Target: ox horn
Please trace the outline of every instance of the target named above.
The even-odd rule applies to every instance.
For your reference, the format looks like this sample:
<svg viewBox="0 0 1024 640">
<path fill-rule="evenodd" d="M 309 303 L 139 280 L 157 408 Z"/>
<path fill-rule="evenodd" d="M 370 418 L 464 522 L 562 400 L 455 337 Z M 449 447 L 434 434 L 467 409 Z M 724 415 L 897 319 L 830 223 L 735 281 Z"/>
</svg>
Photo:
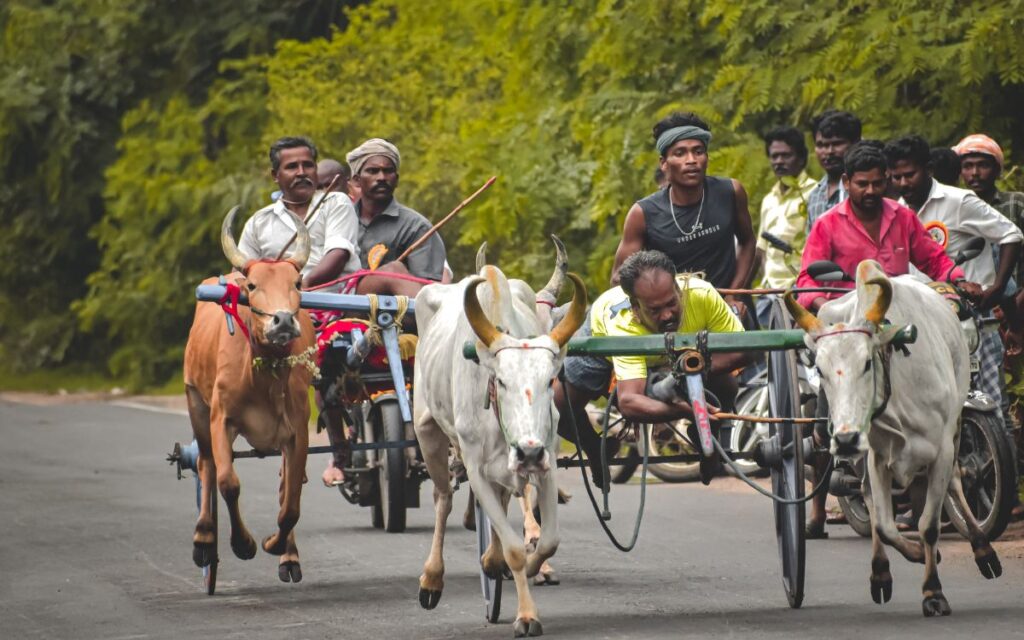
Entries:
<svg viewBox="0 0 1024 640">
<path fill-rule="evenodd" d="M 296 244 L 294 252 L 288 259 L 295 264 L 299 272 L 303 269 L 309 259 L 311 248 L 310 235 L 307 227 L 303 219 L 293 212 L 285 208 L 291 216 L 296 226 Z"/>
<path fill-rule="evenodd" d="M 797 324 L 800 327 L 809 333 L 813 331 L 820 330 L 822 325 L 819 319 L 812 314 L 796 301 L 794 292 L 790 291 L 785 294 L 784 299 L 787 308 Z"/>
<path fill-rule="evenodd" d="M 565 247 L 561 240 L 556 236 L 552 234 L 551 238 L 555 246 L 556 254 L 555 268 L 548 282 L 541 291 L 550 294 L 553 302 L 557 301 L 564 283 L 568 269 L 569 264 Z"/>
<path fill-rule="evenodd" d="M 574 286 L 574 292 L 569 311 L 557 326 L 553 328 L 549 335 L 560 347 L 564 347 L 571 337 L 579 328 L 585 320 L 588 297 L 586 288 L 579 276 L 574 273 L 566 273 L 567 277 L 571 280 Z"/>
<path fill-rule="evenodd" d="M 476 268 L 476 272 L 478 275 L 486 264 L 486 257 L 487 243 L 485 240 L 480 246 L 476 255 L 476 259 L 475 264 Z"/>
<path fill-rule="evenodd" d="M 223 251 L 228 260 L 237 270 L 242 271 L 250 259 L 239 249 L 234 239 L 232 230 L 235 216 L 240 208 L 237 204 L 227 214 L 224 219 L 222 224 L 221 241 Z"/>
<path fill-rule="evenodd" d="M 471 328 L 483 344 L 488 347 L 503 334 L 501 333 L 485 315 L 481 307 L 476 292 L 477 286 L 486 280 L 478 275 L 470 280 L 464 292 L 464 309 Z"/>
<path fill-rule="evenodd" d="M 879 287 L 879 291 L 872 305 L 866 310 L 865 315 L 866 320 L 877 326 L 881 326 L 892 300 L 893 291 L 891 282 L 883 275 L 871 278 L 864 283 L 866 285 L 875 285 Z"/>
</svg>

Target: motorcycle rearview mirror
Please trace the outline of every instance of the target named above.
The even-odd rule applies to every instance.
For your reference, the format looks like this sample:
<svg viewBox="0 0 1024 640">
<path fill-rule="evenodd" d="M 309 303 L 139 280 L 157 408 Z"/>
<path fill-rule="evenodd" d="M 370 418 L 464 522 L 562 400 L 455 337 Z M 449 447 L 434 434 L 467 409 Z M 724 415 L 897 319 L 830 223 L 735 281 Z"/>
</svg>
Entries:
<svg viewBox="0 0 1024 640">
<path fill-rule="evenodd" d="M 771 233 L 766 231 L 762 231 L 760 236 L 775 248 L 788 254 L 794 252 L 793 248 L 790 244 Z"/>
<path fill-rule="evenodd" d="M 807 268 L 807 273 L 815 280 L 821 282 L 853 282 L 854 280 L 839 267 L 836 263 L 830 261 L 822 260 L 811 263 Z"/>
<path fill-rule="evenodd" d="M 953 262 L 958 266 L 977 257 L 986 249 L 987 241 L 983 238 L 979 237 L 975 237 L 970 239 L 960 251 L 956 255 Z"/>
</svg>

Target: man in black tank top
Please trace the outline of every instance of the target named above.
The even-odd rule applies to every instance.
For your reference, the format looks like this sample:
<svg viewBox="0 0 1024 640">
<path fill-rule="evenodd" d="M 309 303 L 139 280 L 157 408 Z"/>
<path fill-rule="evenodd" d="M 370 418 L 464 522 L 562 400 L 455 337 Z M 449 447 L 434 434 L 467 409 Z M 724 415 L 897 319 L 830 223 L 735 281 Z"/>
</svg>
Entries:
<svg viewBox="0 0 1024 640">
<path fill-rule="evenodd" d="M 755 237 L 749 212 L 747 194 L 739 182 L 730 178 L 707 176 L 708 146 L 711 136 L 708 124 L 693 113 L 675 113 L 655 124 L 653 134 L 660 157 L 660 167 L 667 179 L 668 185 L 634 204 L 627 214 L 623 235 L 616 253 L 611 284 L 618 284 L 618 271 L 624 260 L 637 251 L 652 249 L 661 251 L 670 256 L 679 272 L 704 272 L 706 280 L 717 288 L 741 289 L 749 286 L 755 254 Z M 743 302 L 735 296 L 725 295 L 726 302 L 736 307 L 742 317 L 746 308 Z"/>
</svg>

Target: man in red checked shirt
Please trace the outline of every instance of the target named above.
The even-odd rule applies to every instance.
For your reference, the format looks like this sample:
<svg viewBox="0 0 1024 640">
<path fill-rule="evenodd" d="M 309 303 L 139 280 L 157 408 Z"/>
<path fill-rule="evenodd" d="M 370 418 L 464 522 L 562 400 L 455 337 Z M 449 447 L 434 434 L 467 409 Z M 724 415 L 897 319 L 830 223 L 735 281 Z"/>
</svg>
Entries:
<svg viewBox="0 0 1024 640">
<path fill-rule="evenodd" d="M 849 274 L 855 273 L 857 265 L 866 258 L 876 260 L 890 276 L 907 274 L 911 264 L 935 281 L 950 281 L 972 298 L 980 296 L 981 288 L 978 284 L 966 281 L 962 272 L 929 235 L 913 210 L 883 197 L 888 187 L 887 163 L 881 148 L 869 140 L 853 145 L 845 157 L 845 171 L 841 181 L 850 198 L 826 212 L 813 227 L 805 247 L 796 287 L 828 287 L 854 288 L 853 282 L 818 283 L 807 272 L 808 265 L 821 260 L 831 260 Z M 796 298 L 804 306 L 816 313 L 827 300 L 840 297 L 839 293 L 804 292 Z"/>
<path fill-rule="evenodd" d="M 890 276 L 907 274 L 911 264 L 935 281 L 952 281 L 971 299 L 978 299 L 983 291 L 978 284 L 965 281 L 963 272 L 945 253 L 942 247 L 932 239 L 913 210 L 884 197 L 889 184 L 886 159 L 881 146 L 871 141 L 862 141 L 849 149 L 844 158 L 843 188 L 848 192 L 848 199 L 829 210 L 814 224 L 805 246 L 796 287 L 817 287 L 821 286 L 853 288 L 853 282 L 816 282 L 807 272 L 808 265 L 821 260 L 831 260 L 849 274 L 855 273 L 857 265 L 866 258 L 876 260 Z M 814 497 L 806 529 L 807 539 L 826 538 L 826 492 L 821 492 Z M 797 300 L 815 314 L 825 302 L 843 295 L 839 293 L 805 292 L 798 294 Z M 827 454 L 814 461 L 816 482 L 827 469 Z M 827 438 L 815 429 L 816 440 L 823 443 Z"/>
</svg>

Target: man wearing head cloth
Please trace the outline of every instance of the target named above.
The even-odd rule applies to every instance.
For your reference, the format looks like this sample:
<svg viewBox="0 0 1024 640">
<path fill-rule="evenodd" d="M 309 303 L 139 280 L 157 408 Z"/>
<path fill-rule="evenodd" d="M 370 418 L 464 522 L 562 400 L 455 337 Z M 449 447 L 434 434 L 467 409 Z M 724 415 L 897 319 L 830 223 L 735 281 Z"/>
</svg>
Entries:
<svg viewBox="0 0 1024 640">
<path fill-rule="evenodd" d="M 667 181 L 666 186 L 634 204 L 627 214 L 622 238 L 615 255 L 612 283 L 618 285 L 618 271 L 627 257 L 641 250 L 658 250 L 669 256 L 679 272 L 703 272 L 707 281 L 717 288 L 746 288 L 751 278 L 755 252 L 755 241 L 746 192 L 740 183 L 733 179 L 706 175 L 711 134 L 709 125 L 693 113 L 674 113 L 656 124 L 653 131 L 655 143 Z M 743 317 L 746 305 L 735 296 L 725 296 L 725 300 Z"/>
<path fill-rule="evenodd" d="M 1005 161 L 1002 149 L 993 139 L 983 134 L 972 134 L 961 140 L 953 149 L 961 159 L 961 176 L 965 184 L 979 197 L 1001 213 L 1020 228 L 1024 221 L 1024 194 L 1017 192 L 1008 192 L 999 190 L 996 185 L 996 181 L 1001 175 Z"/>
<path fill-rule="evenodd" d="M 384 273 L 407 274 L 424 280 L 442 281 L 446 254 L 442 238 L 436 233 L 400 263 L 396 259 L 410 246 L 424 235 L 433 226 L 426 218 L 414 210 L 400 203 L 394 195 L 399 179 L 401 156 L 396 146 L 384 139 L 374 138 L 368 140 L 347 154 L 346 158 L 351 169 L 352 181 L 360 187 L 362 196 L 355 206 L 359 223 L 359 248 L 363 268 L 373 268 Z M 423 284 L 412 281 L 369 276 L 363 278 L 357 291 L 361 293 L 389 293 L 414 296 Z"/>
<path fill-rule="evenodd" d="M 965 184 L 982 199 L 1019 227 L 1024 223 L 1024 193 L 999 190 L 996 185 L 1005 165 L 1004 153 L 996 141 L 984 134 L 972 134 L 961 140 L 953 149 L 961 158 L 961 176 Z M 1024 331 L 1018 326 L 1012 327 L 1006 336 L 1007 358 L 1007 367 L 1012 377 L 1011 386 L 1017 388 L 1024 377 Z M 1024 264 L 1018 263 L 1016 272 L 1018 289 L 1016 299 L 1018 323 L 1024 312 Z M 1012 437 L 1018 449 L 1024 444 L 1020 429 L 1012 429 Z M 1024 510 L 1019 503 L 1013 510 L 1013 519 L 1024 518 Z M 1007 421 L 1008 426 L 1012 426 L 1012 421 Z"/>
</svg>

